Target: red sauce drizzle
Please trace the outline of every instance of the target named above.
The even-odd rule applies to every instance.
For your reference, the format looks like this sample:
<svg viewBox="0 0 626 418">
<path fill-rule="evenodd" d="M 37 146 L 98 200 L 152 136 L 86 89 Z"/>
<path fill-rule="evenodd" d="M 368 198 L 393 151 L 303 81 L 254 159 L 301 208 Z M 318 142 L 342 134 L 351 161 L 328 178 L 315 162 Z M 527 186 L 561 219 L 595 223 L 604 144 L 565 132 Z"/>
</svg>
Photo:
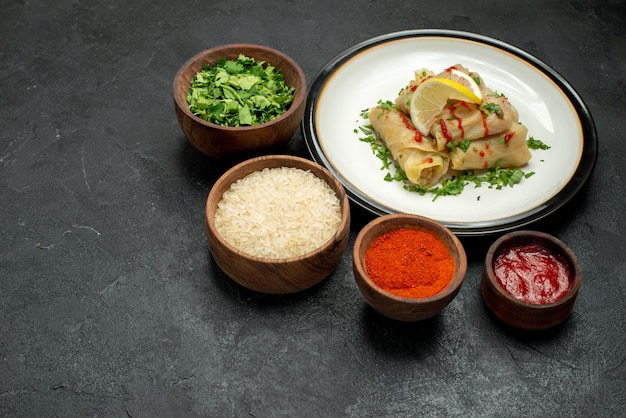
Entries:
<svg viewBox="0 0 626 418">
<path fill-rule="evenodd" d="M 459 102 L 459 106 L 460 105 L 464 107 L 469 110 L 473 109 L 472 108 L 467 102 L 463 101 Z"/>
<path fill-rule="evenodd" d="M 420 84 L 418 84 L 409 85 L 408 87 L 409 91 L 414 92 L 419 86 L 419 85 L 424 82 L 424 81 L 429 79 L 433 77 L 434 76 L 428 76 L 422 79 L 420 83 Z"/>
<path fill-rule="evenodd" d="M 451 117 L 453 117 L 457 122 L 457 126 L 460 132 L 460 139 L 461 139 L 465 138 L 464 131 L 463 123 L 461 118 L 457 117 L 455 113 L 457 107 L 453 106 L 449 106 L 448 109 L 450 111 Z M 464 106 L 467 107 L 467 105 L 464 101 L 460 103 Z"/>
<path fill-rule="evenodd" d="M 452 141 L 452 136 L 449 132 L 446 125 L 445 121 L 442 119 L 440 119 L 439 122 L 442 132 L 443 135 L 446 139 L 446 143 L 448 143 Z"/>
<path fill-rule="evenodd" d="M 423 139 L 423 135 L 415 128 L 409 120 L 403 113 L 399 113 L 402 120 L 405 126 L 409 129 L 414 132 L 414 138 L 415 142 L 421 143 Z"/>
<path fill-rule="evenodd" d="M 555 255 L 543 246 L 538 244 L 525 245 L 507 248 L 496 259 L 494 263 L 494 271 L 497 280 L 504 290 L 517 299 L 532 304 L 547 304 L 555 302 L 565 296 L 569 291 L 571 287 L 570 277 L 571 275 L 568 267 L 561 257 Z"/>
<path fill-rule="evenodd" d="M 482 116 L 482 120 L 484 131 L 484 136 L 488 136 L 489 132 L 489 129 L 487 125 L 487 116 L 486 112 L 481 109 L 480 110 Z"/>
<path fill-rule="evenodd" d="M 504 138 L 504 141 L 507 143 L 512 139 L 516 132 L 512 131 L 508 133 L 507 133 Z"/>
</svg>

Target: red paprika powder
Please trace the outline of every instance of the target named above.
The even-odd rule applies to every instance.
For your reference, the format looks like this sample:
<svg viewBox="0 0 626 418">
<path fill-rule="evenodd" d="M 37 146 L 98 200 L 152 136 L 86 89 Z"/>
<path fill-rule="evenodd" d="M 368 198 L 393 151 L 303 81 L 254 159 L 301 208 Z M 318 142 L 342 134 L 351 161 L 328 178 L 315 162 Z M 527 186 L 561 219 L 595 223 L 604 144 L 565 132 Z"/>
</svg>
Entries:
<svg viewBox="0 0 626 418">
<path fill-rule="evenodd" d="M 447 287 L 451 281 L 455 270 L 455 265 L 446 247 L 433 235 L 427 232 L 405 228 L 400 228 L 376 238 L 365 252 L 365 267 L 370 278 L 380 287 L 399 296 L 415 298 L 423 298 L 435 295 Z"/>
</svg>

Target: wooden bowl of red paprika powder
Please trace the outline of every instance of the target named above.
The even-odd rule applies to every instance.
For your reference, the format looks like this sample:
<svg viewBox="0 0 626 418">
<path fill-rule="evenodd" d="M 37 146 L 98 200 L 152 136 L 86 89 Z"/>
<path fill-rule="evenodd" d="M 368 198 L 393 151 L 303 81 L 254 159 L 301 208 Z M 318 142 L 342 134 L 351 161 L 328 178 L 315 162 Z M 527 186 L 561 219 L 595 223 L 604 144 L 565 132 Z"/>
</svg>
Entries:
<svg viewBox="0 0 626 418">
<path fill-rule="evenodd" d="M 388 318 L 403 321 L 417 321 L 426 319 L 436 315 L 451 302 L 461 288 L 467 269 L 466 253 L 461 243 L 451 231 L 440 223 L 428 218 L 411 214 L 392 214 L 379 217 L 366 225 L 357 235 L 353 250 L 353 270 L 356 282 L 361 293 L 371 307 Z"/>
<path fill-rule="evenodd" d="M 566 320 L 572 312 L 582 279 L 580 266 L 574 253 L 561 241 L 551 235 L 536 231 L 516 231 L 504 235 L 494 242 L 487 252 L 484 269 L 481 280 L 481 292 L 486 305 L 498 319 L 512 326 L 527 330 L 544 330 L 555 326 Z"/>
</svg>

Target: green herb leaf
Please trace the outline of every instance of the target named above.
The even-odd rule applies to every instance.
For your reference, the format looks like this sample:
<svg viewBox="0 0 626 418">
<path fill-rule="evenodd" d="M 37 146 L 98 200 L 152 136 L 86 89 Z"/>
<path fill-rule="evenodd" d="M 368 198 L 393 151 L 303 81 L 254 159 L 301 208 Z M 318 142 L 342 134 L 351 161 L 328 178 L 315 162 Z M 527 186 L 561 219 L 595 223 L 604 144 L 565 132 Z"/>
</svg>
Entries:
<svg viewBox="0 0 626 418">
<path fill-rule="evenodd" d="M 496 92 L 494 92 L 487 95 L 490 97 L 502 98 L 506 97 L 506 95 L 502 93 Z"/>
<path fill-rule="evenodd" d="M 551 148 L 551 147 L 547 145 L 540 140 L 536 139 L 535 138 L 531 136 L 526 140 L 527 146 L 531 149 L 535 149 L 546 150 Z"/>
<path fill-rule="evenodd" d="M 460 141 L 458 145 L 464 152 L 467 152 L 470 146 L 471 142 L 469 139 L 465 139 L 461 141 Z"/>
<path fill-rule="evenodd" d="M 480 106 L 480 108 L 489 114 L 495 113 L 499 118 L 503 118 L 503 112 L 500 105 L 499 105 L 495 103 L 487 103 L 484 105 Z"/>
<path fill-rule="evenodd" d="M 192 113 L 209 122 L 224 126 L 253 126 L 267 122 L 285 113 L 293 101 L 295 88 L 286 84 L 283 76 L 275 67 L 242 54 L 235 60 L 220 59 L 213 66 L 205 65 L 201 71 L 197 73 L 191 81 L 191 85 L 186 98 Z"/>
<path fill-rule="evenodd" d="M 385 110 L 390 111 L 391 111 L 395 108 L 395 104 L 392 102 L 388 100 L 386 101 L 379 100 L 378 103 L 378 107 Z"/>
</svg>

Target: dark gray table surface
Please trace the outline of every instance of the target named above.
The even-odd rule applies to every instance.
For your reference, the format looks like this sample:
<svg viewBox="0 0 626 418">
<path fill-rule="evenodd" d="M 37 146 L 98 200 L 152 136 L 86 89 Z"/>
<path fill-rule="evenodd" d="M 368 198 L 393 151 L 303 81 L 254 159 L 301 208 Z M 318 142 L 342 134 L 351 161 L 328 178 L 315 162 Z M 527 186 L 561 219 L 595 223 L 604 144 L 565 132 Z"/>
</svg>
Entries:
<svg viewBox="0 0 626 418">
<path fill-rule="evenodd" d="M 625 141 L 626 5 L 623 1 L 351 1 L 186 1 L 0 0 L 0 415 L 5 416 L 121 416 L 144 417 L 177 416 L 261 417 L 366 416 L 624 416 L 626 408 L 626 254 Z M 355 207 L 349 247 L 336 271 L 321 285 L 290 297 L 261 295 L 237 286 L 220 271 L 209 254 L 203 223 L 204 204 L 211 185 L 230 165 L 207 160 L 187 143 L 175 119 L 170 87 L 175 73 L 186 59 L 207 47 L 234 42 L 262 43 L 286 52 L 301 65 L 310 83 L 328 61 L 354 44 L 393 31 L 433 28 L 469 31 L 503 40 L 540 58 L 567 79 L 588 105 L 596 124 L 599 141 L 598 163 L 586 187 L 565 209 L 532 227 L 554 234 L 573 249 L 582 265 L 583 283 L 573 315 L 565 324 L 549 332 L 527 333 L 505 327 L 488 314 L 478 290 L 483 258 L 494 237 L 463 240 L 470 260 L 465 284 L 456 298 L 441 314 L 425 322 L 406 324 L 385 319 L 367 307 L 353 280 L 350 249 L 357 232 L 373 216 Z M 299 131 L 282 152 L 309 157 L 303 138 Z"/>
</svg>

